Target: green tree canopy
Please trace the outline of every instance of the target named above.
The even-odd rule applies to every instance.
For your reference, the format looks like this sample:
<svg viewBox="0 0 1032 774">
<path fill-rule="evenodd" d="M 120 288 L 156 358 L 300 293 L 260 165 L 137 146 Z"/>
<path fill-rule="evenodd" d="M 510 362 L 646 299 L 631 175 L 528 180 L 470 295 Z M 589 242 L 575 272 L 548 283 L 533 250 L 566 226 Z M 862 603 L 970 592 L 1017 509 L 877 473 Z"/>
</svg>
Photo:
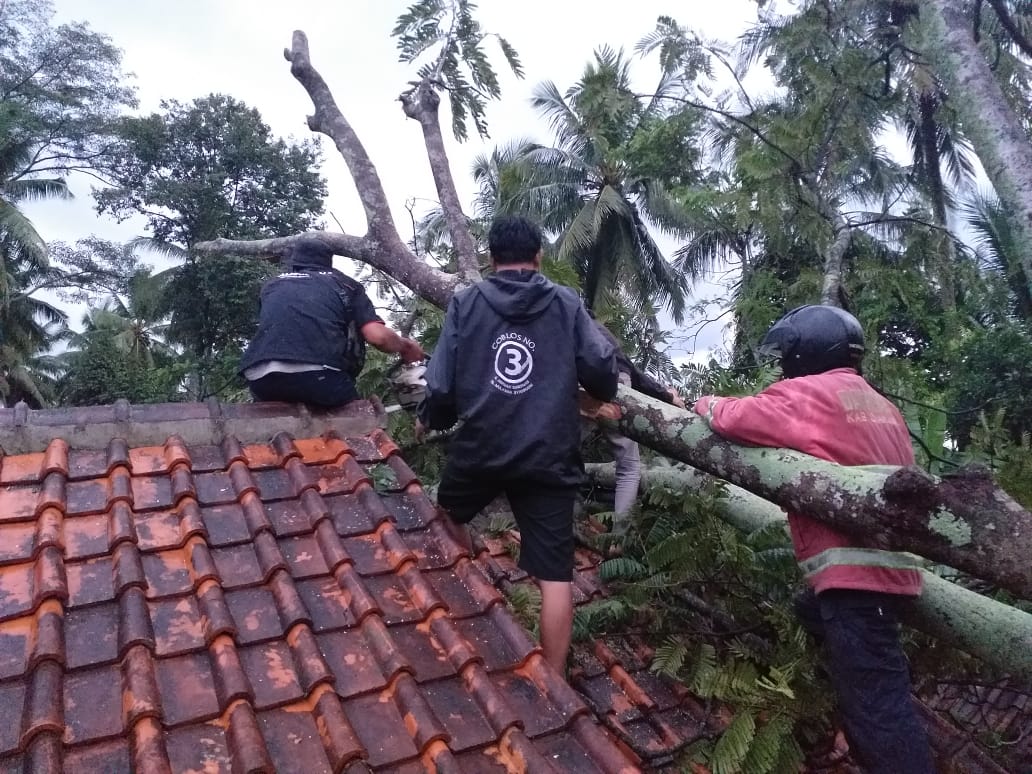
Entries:
<svg viewBox="0 0 1032 774">
<path fill-rule="evenodd" d="M 118 164 L 106 170 L 117 186 L 95 192 L 98 212 L 123 220 L 135 214 L 145 216 L 149 228 L 146 242 L 183 263 L 169 274 L 164 290 L 162 311 L 171 317 L 167 334 L 170 343 L 181 345 L 195 366 L 190 393 L 197 400 L 231 385 L 239 353 L 256 326 L 259 285 L 271 273 L 269 264 L 227 256 L 214 256 L 195 261 L 191 245 L 223 234 L 244 238 L 266 238 L 304 231 L 317 225 L 327 187 L 319 172 L 320 152 L 316 141 L 294 142 L 275 137 L 256 110 L 227 95 L 211 95 L 188 104 L 172 101 L 162 102 L 162 111 L 145 117 L 124 119 L 119 127 Z"/>
</svg>

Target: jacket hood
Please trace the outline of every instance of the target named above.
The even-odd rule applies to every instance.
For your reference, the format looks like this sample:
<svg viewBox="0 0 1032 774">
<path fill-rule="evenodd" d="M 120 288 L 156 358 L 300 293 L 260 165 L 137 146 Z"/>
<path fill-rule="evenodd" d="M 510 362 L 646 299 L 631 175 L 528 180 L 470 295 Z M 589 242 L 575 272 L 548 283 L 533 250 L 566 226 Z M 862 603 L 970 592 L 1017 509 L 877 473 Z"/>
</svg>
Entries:
<svg viewBox="0 0 1032 774">
<path fill-rule="evenodd" d="M 290 262 L 293 270 L 315 269 L 313 270 L 328 269 L 332 267 L 333 250 L 318 239 L 312 238 L 306 238 L 299 241 L 292 250 L 290 257 Z"/>
<path fill-rule="evenodd" d="M 502 270 L 476 285 L 477 289 L 496 313 L 505 319 L 514 322 L 526 322 L 537 318 L 547 309 L 558 292 L 558 287 L 538 272 L 529 270 L 509 271 Z"/>
</svg>

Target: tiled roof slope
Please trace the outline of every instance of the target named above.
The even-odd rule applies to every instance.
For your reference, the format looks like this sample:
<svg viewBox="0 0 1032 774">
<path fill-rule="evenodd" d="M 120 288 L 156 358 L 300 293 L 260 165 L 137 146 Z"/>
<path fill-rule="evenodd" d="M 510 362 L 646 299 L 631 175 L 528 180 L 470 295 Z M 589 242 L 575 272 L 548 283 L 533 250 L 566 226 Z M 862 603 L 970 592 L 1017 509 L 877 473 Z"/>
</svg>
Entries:
<svg viewBox="0 0 1032 774">
<path fill-rule="evenodd" d="M 655 650 L 640 634 L 624 633 L 573 645 L 570 681 L 603 723 L 640 757 L 649 771 L 679 772 L 678 754 L 701 737 L 719 735 L 731 720 L 732 713 L 718 702 L 707 702 L 693 695 L 683 684 L 650 672 Z M 990 731 L 1015 750 L 1004 757 L 1014 761 L 1032 761 L 1032 726 L 1028 709 L 1032 709 L 1032 700 L 1026 692 L 1002 685 L 989 688 L 964 690 L 957 686 L 934 686 L 929 692 L 936 697 L 927 703 L 917 700 L 918 710 L 926 726 L 936 762 L 943 774 L 1006 774 L 1010 771 L 1032 774 L 1032 768 L 1002 768 L 976 742 Z M 480 538 L 477 561 L 498 589 L 506 591 L 517 585 L 531 583 L 526 573 L 519 569 L 509 547 L 519 543 L 519 532 L 511 531 L 499 537 Z M 609 595 L 599 576 L 600 554 L 582 546 L 576 552 L 574 583 L 575 604 L 580 606 Z M 819 757 L 802 769 L 811 774 L 860 774 L 848 758 L 836 763 L 821 763 Z M 498 500 L 490 507 L 493 516 L 505 518 L 508 506 Z"/>
<path fill-rule="evenodd" d="M 717 708 L 708 708 L 681 683 L 652 673 L 649 668 L 654 651 L 639 636 L 607 638 L 573 645 L 570 682 L 586 700 L 603 723 L 638 755 L 649 768 L 658 769 L 675 763 L 680 752 L 701 737 L 719 734 L 729 718 L 722 719 Z M 507 546 L 519 537 L 514 534 L 500 538 L 481 538 L 477 561 L 498 589 L 507 590 L 514 585 L 530 582 L 527 574 L 518 568 Z M 608 594 L 598 576 L 599 554 L 579 547 L 575 555 L 574 602 L 579 606 L 604 597 Z"/>
<path fill-rule="evenodd" d="M 55 772 L 358 772 L 636 772 L 634 757 L 599 726 L 589 707 L 550 667 L 481 571 L 448 535 L 421 486 L 378 425 L 382 415 L 364 402 L 337 413 L 315 416 L 284 405 L 132 407 L 27 412 L 0 409 L 0 576 L 0 771 Z"/>
</svg>

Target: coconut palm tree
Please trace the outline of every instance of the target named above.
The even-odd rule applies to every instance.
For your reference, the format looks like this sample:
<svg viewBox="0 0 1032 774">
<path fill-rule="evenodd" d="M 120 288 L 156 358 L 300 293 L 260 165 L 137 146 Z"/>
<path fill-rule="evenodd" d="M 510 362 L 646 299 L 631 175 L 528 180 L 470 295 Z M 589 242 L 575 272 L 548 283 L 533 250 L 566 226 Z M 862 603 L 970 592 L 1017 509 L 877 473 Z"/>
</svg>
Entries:
<svg viewBox="0 0 1032 774">
<path fill-rule="evenodd" d="M 53 402 L 56 381 L 61 371 L 61 363 L 49 354 L 51 347 L 67 336 L 66 315 L 59 309 L 43 301 L 25 296 L 19 296 L 0 309 L 0 403 L 7 405 L 23 400 L 36 409 Z"/>
<path fill-rule="evenodd" d="M 604 288 L 621 288 L 640 309 L 651 309 L 655 302 L 667 306 L 677 323 L 684 315 L 687 284 L 685 277 L 668 262 L 652 233 L 657 232 L 679 237 L 687 233 L 687 221 L 681 208 L 656 177 L 637 168 L 631 146 L 638 135 L 664 116 L 662 96 L 670 83 L 665 78 L 651 98 L 640 97 L 632 89 L 629 64 L 622 51 L 602 47 L 586 67 L 579 81 L 563 94 L 553 82 L 544 82 L 535 89 L 532 104 L 550 123 L 556 145 L 549 148 L 528 148 L 524 159 L 531 166 L 526 185 L 507 205 L 536 216 L 547 230 L 558 235 L 558 256 L 573 263 L 581 279 L 586 303 L 591 309 L 600 299 Z"/>
</svg>

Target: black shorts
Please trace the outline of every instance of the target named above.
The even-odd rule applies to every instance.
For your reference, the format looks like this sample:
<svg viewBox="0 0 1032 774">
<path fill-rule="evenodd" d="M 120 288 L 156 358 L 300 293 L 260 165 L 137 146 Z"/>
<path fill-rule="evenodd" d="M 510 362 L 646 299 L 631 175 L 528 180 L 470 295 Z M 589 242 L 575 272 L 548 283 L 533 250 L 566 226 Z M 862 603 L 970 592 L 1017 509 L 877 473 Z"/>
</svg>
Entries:
<svg viewBox="0 0 1032 774">
<path fill-rule="evenodd" d="M 336 408 L 359 398 L 353 379 L 345 373 L 330 369 L 293 373 L 272 372 L 259 379 L 249 382 L 250 391 L 257 401 L 274 401 L 299 402 L 322 408 Z"/>
<path fill-rule="evenodd" d="M 522 537 L 518 566 L 537 580 L 567 582 L 572 581 L 574 557 L 573 516 L 577 495 L 577 488 L 549 486 L 525 479 L 499 479 L 456 470 L 448 466 L 443 473 L 438 492 L 438 502 L 454 523 L 467 524 L 500 494 L 506 494 Z"/>
</svg>

